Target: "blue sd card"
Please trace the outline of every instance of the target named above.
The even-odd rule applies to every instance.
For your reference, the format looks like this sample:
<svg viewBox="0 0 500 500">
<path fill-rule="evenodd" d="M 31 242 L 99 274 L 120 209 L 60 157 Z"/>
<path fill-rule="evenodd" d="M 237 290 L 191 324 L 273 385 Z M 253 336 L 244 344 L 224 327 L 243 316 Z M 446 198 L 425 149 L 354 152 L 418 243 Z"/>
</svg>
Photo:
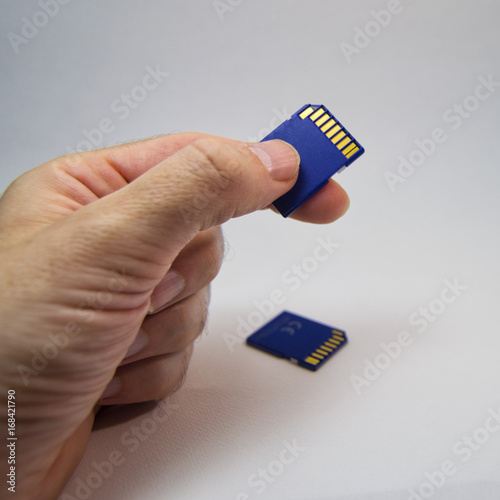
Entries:
<svg viewBox="0 0 500 500">
<path fill-rule="evenodd" d="M 302 204 L 326 184 L 331 176 L 357 159 L 364 153 L 364 149 L 336 118 L 322 105 L 309 105 L 304 106 L 262 140 L 280 139 L 293 145 L 300 155 L 301 160 L 298 178 L 293 188 L 274 202 L 274 207 L 286 218 Z"/>
<path fill-rule="evenodd" d="M 315 371 L 340 349 L 348 341 L 344 331 L 322 324 L 300 316 L 285 311 L 276 317 L 247 338 L 247 344 L 276 356 L 289 359 L 300 366 Z"/>
</svg>

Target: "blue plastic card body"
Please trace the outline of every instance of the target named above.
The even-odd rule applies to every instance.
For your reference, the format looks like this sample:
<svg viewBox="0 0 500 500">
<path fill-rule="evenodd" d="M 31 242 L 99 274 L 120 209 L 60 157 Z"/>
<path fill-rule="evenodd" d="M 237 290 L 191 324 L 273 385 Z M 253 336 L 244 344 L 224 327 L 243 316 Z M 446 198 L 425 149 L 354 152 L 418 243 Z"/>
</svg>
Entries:
<svg viewBox="0 0 500 500">
<path fill-rule="evenodd" d="M 308 104 L 304 106 L 262 140 L 280 139 L 291 144 L 299 153 L 301 160 L 298 178 L 293 188 L 274 202 L 274 207 L 286 218 L 315 193 L 325 185 L 331 176 L 357 159 L 364 153 L 364 149 L 359 143 L 331 113 L 324 106 Z"/>
<path fill-rule="evenodd" d="M 344 331 L 311 320 L 286 311 L 284 311 L 247 338 L 247 344 L 273 355 L 289 359 L 296 364 L 310 370 L 315 371 L 336 353 L 348 340 Z"/>
</svg>

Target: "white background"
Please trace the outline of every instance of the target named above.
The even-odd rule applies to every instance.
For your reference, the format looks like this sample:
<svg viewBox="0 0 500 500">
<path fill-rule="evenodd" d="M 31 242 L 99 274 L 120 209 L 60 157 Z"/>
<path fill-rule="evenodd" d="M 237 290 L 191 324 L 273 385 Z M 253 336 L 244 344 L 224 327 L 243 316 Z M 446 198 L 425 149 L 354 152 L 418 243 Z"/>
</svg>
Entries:
<svg viewBox="0 0 500 500">
<path fill-rule="evenodd" d="M 382 28 L 371 12 L 388 8 L 388 1 L 223 0 L 219 14 L 211 1 L 71 1 L 23 44 L 12 43 L 14 33 L 21 36 L 25 19 L 43 21 L 37 1 L 2 1 L 0 14 L 1 188 L 28 169 L 74 148 L 107 117 L 115 128 L 97 146 L 105 146 L 174 131 L 196 130 L 250 141 L 306 103 L 324 103 L 366 148 L 366 154 L 336 178 L 350 194 L 351 208 L 345 217 L 330 226 L 308 226 L 265 211 L 229 222 L 225 229 L 228 250 L 225 264 L 214 284 L 209 327 L 199 341 L 184 388 L 170 398 L 171 414 L 161 425 L 152 420 L 154 404 L 109 410 L 102 417 L 83 460 L 65 491 L 67 499 L 85 496 L 77 486 L 90 480 L 92 499 L 218 499 L 369 500 L 410 498 L 410 488 L 437 499 L 498 499 L 500 495 L 500 432 L 482 432 L 490 412 L 500 412 L 500 340 L 498 324 L 499 285 L 500 91 L 498 87 L 466 118 L 456 118 L 455 104 L 474 106 L 473 95 L 481 77 L 500 83 L 500 3 L 492 1 L 401 1 L 398 13 Z M 234 341 L 240 321 L 259 320 L 257 304 L 268 300 L 273 289 L 282 289 L 286 301 L 260 320 L 260 325 L 283 308 L 346 330 L 350 343 L 315 374 Z M 406 159 L 435 128 L 443 129 L 446 139 L 391 191 L 386 175 L 397 172 L 401 154 Z M 381 344 L 393 342 L 405 330 L 412 342 L 375 378 L 356 391 L 352 376 L 363 377 L 367 362 L 386 362 Z M 118 113 L 112 104 L 140 84 L 148 66 L 169 73 L 158 86 L 127 112 Z M 106 479 L 95 478 L 93 462 L 104 462 L 114 450 L 126 460 Z M 311 260 L 320 237 L 340 244 L 330 257 L 316 266 Z M 454 462 L 453 472 L 438 489 L 422 483 L 446 461 Z M 282 278 L 295 265 L 307 265 L 311 271 L 295 290 Z M 451 304 L 439 302 L 446 279 L 465 287 Z M 134 452 L 126 443 L 136 425 L 151 432 Z M 277 464 L 285 444 L 296 442 L 301 450 L 292 463 Z M 362 44 L 359 28 L 372 33 L 367 45 L 346 57 L 340 44 Z M 438 314 L 416 325 L 409 317 L 430 305 Z M 482 442 L 467 456 L 463 436 L 475 436 Z M 252 480 L 261 468 L 271 472 L 261 489 Z"/>
</svg>

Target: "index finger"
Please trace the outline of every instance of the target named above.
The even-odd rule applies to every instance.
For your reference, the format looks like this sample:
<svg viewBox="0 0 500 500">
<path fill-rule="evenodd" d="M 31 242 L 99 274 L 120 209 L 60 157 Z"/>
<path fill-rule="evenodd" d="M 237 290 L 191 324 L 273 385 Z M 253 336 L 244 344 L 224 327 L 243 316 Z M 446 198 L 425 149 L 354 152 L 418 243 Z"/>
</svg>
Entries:
<svg viewBox="0 0 500 500">
<path fill-rule="evenodd" d="M 194 132 L 183 132 L 166 135 L 125 144 L 95 151 L 101 158 L 107 162 L 129 183 L 137 178 L 172 155 L 179 151 L 191 143 L 203 137 L 210 138 L 216 137 L 212 135 Z M 220 140 L 233 143 L 240 142 L 229 138 L 217 137 Z"/>
</svg>

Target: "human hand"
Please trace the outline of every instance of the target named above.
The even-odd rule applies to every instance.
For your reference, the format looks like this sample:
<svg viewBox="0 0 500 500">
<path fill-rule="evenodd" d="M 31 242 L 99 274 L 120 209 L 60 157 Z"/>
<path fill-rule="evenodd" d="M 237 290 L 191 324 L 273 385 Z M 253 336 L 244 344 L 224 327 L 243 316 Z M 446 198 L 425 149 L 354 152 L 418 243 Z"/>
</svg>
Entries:
<svg viewBox="0 0 500 500">
<path fill-rule="evenodd" d="M 6 396 L 9 389 L 16 390 L 17 452 L 17 492 L 20 498 L 55 499 L 73 472 L 87 444 L 97 406 L 108 404 L 125 404 L 166 397 L 178 387 L 187 369 L 194 341 L 204 328 L 209 298 L 209 284 L 221 267 L 223 242 L 219 225 L 228 220 L 266 207 L 294 185 L 299 162 L 295 150 L 280 141 L 248 145 L 237 141 L 187 132 L 101 150 L 61 157 L 38 167 L 17 179 L 0 200 L 0 379 L 2 415 L 6 415 Z M 294 213 L 294 219 L 325 224 L 341 216 L 349 206 L 346 193 L 332 181 Z"/>
</svg>

